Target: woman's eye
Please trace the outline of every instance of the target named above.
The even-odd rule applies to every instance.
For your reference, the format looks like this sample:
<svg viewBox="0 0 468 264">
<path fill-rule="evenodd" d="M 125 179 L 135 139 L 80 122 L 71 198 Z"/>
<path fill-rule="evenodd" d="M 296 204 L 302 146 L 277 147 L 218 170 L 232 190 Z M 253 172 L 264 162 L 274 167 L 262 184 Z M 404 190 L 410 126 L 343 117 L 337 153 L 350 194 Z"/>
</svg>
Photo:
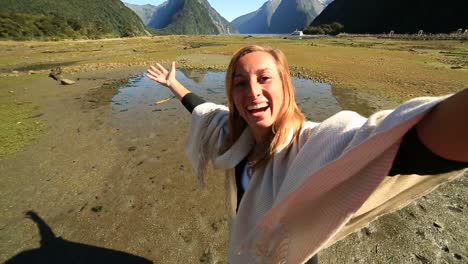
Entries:
<svg viewBox="0 0 468 264">
<path fill-rule="evenodd" d="M 238 81 L 234 83 L 234 86 L 237 87 L 241 87 L 245 86 L 246 82 L 244 81 Z"/>
<path fill-rule="evenodd" d="M 265 82 L 271 79 L 271 77 L 269 76 L 263 76 L 259 79 L 263 82 Z"/>
</svg>

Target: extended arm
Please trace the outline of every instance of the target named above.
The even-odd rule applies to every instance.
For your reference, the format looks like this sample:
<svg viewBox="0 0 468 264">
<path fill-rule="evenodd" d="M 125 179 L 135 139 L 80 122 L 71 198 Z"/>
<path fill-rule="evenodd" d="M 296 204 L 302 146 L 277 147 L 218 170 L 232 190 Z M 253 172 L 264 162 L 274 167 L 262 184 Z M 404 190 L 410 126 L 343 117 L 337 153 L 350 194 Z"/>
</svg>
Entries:
<svg viewBox="0 0 468 264">
<path fill-rule="evenodd" d="M 451 160 L 468 162 L 468 87 L 450 97 L 435 107 L 417 126 L 417 133 L 422 143 L 434 153 L 444 158 Z"/>
</svg>

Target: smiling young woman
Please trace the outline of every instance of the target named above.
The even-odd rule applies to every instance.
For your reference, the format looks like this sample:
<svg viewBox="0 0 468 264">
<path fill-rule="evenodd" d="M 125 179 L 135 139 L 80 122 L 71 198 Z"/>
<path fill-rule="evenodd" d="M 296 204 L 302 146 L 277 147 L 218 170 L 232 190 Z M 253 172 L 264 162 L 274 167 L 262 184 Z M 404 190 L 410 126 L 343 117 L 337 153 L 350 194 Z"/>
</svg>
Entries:
<svg viewBox="0 0 468 264">
<path fill-rule="evenodd" d="M 226 92 L 228 99 L 229 115 L 229 130 L 224 149 L 229 149 L 236 141 L 247 126 L 255 138 L 257 145 L 252 151 L 249 159 L 254 168 L 260 166 L 270 159 L 271 155 L 285 144 L 288 138 L 297 139 L 297 135 L 305 120 L 295 101 L 294 89 L 290 76 L 289 67 L 284 52 L 267 47 L 253 45 L 242 48 L 232 58 L 226 73 Z M 259 106 L 266 106 L 259 109 L 251 109 Z"/>
<path fill-rule="evenodd" d="M 226 92 L 228 107 L 207 102 L 189 91 L 175 79 L 175 63 L 169 71 L 159 64 L 148 69 L 148 78 L 168 87 L 192 114 L 192 123 L 186 150 L 187 155 L 202 184 L 204 171 L 209 161 L 216 167 L 226 171 L 226 187 L 230 232 L 228 258 L 230 263 L 317 263 L 316 253 L 362 227 L 382 215 L 402 207 L 432 190 L 441 183 L 451 180 L 458 175 L 448 172 L 468 167 L 468 123 L 459 120 L 468 116 L 468 88 L 452 96 L 416 98 L 405 103 L 393 110 L 381 111 L 365 118 L 351 111 L 342 111 L 319 123 L 306 121 L 296 103 L 287 60 L 281 51 L 261 46 L 245 46 L 234 54 L 226 73 Z"/>
</svg>

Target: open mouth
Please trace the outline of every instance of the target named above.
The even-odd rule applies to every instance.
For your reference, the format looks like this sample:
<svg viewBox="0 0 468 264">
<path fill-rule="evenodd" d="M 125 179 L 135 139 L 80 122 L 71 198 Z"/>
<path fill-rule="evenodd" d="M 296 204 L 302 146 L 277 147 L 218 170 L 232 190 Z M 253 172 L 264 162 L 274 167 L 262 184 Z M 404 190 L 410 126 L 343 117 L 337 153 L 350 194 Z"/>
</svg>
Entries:
<svg viewBox="0 0 468 264">
<path fill-rule="evenodd" d="M 265 102 L 265 103 L 256 104 L 250 105 L 247 107 L 248 112 L 251 113 L 257 113 L 266 111 L 269 108 L 269 104 Z"/>
</svg>

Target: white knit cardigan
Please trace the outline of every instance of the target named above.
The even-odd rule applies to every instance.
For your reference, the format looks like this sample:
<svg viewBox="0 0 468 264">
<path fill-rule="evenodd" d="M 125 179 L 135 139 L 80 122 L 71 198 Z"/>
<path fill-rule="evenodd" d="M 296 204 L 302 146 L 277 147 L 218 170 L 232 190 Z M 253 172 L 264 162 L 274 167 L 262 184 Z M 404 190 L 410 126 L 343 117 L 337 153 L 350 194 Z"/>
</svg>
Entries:
<svg viewBox="0 0 468 264">
<path fill-rule="evenodd" d="M 233 168 L 246 157 L 255 141 L 247 128 L 232 147 L 224 153 L 219 153 L 227 133 L 228 109 L 224 106 L 208 103 L 197 106 L 193 111 L 191 129 L 186 149 L 186 153 L 202 184 L 204 171 L 209 161 L 217 168 L 226 170 L 226 184 L 228 213 L 230 217 L 229 263 L 303 263 L 319 251 L 359 229 L 383 214 L 396 210 L 432 190 L 441 183 L 456 178 L 459 174 L 448 174 L 435 177 L 414 175 L 391 177 L 385 177 L 390 169 L 403 135 L 423 117 L 433 107 L 447 97 L 425 97 L 411 100 L 392 110 L 380 111 L 366 119 L 354 112 L 342 111 L 320 123 L 305 122 L 297 142 L 275 153 L 263 172 L 255 172 L 243 197 L 236 216 L 236 188 Z"/>
</svg>

